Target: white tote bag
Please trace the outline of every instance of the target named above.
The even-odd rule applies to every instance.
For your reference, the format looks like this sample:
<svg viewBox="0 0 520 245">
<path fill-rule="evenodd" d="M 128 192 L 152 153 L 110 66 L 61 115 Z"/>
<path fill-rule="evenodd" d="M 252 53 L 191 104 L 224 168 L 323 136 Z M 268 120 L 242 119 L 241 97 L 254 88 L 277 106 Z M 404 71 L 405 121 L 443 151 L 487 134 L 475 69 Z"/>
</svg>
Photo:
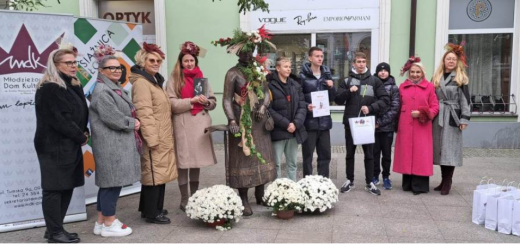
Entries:
<svg viewBox="0 0 520 245">
<path fill-rule="evenodd" d="M 498 199 L 502 197 L 510 195 L 512 192 L 516 190 L 516 188 L 508 186 L 509 187 L 506 187 L 500 188 L 500 192 L 498 195 L 494 195 L 488 196 L 486 205 L 485 210 L 486 214 L 485 215 L 485 228 L 487 229 L 496 231 L 498 227 Z"/>
<path fill-rule="evenodd" d="M 520 198 L 520 191 L 516 190 L 508 195 L 498 198 L 498 212 L 497 216 L 498 222 L 498 232 L 508 235 L 512 233 L 512 227 L 513 213 L 514 203 L 517 198 Z"/>
<path fill-rule="evenodd" d="M 514 201 L 513 206 L 512 225 L 512 234 L 518 236 L 520 236 L 520 199 L 518 199 Z"/>
<path fill-rule="evenodd" d="M 473 197 L 472 220 L 473 223 L 480 225 L 484 225 L 486 217 L 486 206 L 488 199 L 488 197 L 493 196 L 499 197 L 500 193 L 500 187 L 495 185 L 494 187 L 490 187 L 488 186 L 485 188 L 480 189 L 474 190 Z"/>
<path fill-rule="evenodd" d="M 371 144 L 375 143 L 375 116 L 364 116 L 366 117 L 361 117 L 349 118 L 349 125 L 354 144 L 355 145 L 360 145 Z"/>
</svg>

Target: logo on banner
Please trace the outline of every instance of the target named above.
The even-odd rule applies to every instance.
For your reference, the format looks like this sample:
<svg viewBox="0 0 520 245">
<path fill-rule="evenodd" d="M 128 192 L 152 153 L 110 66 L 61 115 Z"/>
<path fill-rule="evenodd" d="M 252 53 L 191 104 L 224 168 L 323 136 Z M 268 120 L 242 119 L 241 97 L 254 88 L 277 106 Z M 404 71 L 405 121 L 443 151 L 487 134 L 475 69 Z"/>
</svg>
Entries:
<svg viewBox="0 0 520 245">
<path fill-rule="evenodd" d="M 486 20 L 491 14 L 492 10 L 492 6 L 490 1 L 488 0 L 473 0 L 471 1 L 470 1 L 467 7 L 467 14 L 470 19 L 476 22 L 480 22 Z"/>
<path fill-rule="evenodd" d="M 273 18 L 258 18 L 258 20 L 260 23 L 277 24 L 286 24 L 286 17 L 275 17 Z"/>
</svg>

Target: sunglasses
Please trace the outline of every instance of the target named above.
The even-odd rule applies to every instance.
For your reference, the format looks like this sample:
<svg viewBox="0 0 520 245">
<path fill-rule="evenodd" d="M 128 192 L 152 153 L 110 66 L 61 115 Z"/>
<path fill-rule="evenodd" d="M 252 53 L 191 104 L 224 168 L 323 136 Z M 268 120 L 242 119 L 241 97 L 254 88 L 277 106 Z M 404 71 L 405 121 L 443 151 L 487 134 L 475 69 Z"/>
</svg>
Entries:
<svg viewBox="0 0 520 245">
<path fill-rule="evenodd" d="M 72 67 L 76 66 L 77 68 L 78 62 L 76 61 L 68 61 L 66 62 L 58 62 L 56 63 L 61 63 L 66 64 L 67 67 Z"/>
<path fill-rule="evenodd" d="M 163 60 L 155 59 L 151 58 L 147 60 L 149 61 L 149 62 L 153 64 L 157 63 L 158 64 L 162 64 Z"/>
<path fill-rule="evenodd" d="M 123 68 L 121 67 L 123 66 L 107 66 L 109 67 L 105 67 L 101 68 L 104 70 L 108 69 L 111 72 L 121 72 Z"/>
</svg>

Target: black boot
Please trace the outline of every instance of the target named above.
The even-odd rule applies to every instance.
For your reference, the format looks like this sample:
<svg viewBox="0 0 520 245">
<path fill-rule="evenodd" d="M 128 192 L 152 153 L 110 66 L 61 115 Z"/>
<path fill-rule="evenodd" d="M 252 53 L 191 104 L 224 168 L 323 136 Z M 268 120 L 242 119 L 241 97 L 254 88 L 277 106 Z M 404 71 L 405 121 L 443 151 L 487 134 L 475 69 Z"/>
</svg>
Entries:
<svg viewBox="0 0 520 245">
<path fill-rule="evenodd" d="M 239 195 L 242 201 L 242 203 L 244 207 L 243 215 L 246 216 L 251 216 L 253 213 L 248 201 L 248 197 L 247 192 L 248 192 L 248 188 L 239 188 Z"/>
<path fill-rule="evenodd" d="M 441 191 L 441 195 L 448 195 L 451 189 L 452 183 L 452 179 L 454 172 L 455 167 L 453 166 L 445 166 L 446 170 L 446 178 L 445 182 Z"/>
<path fill-rule="evenodd" d="M 434 188 L 434 191 L 441 191 L 445 182 L 445 178 L 446 172 L 445 167 L 441 165 L 440 167 L 441 171 L 441 177 L 442 179 L 440 185 Z"/>
<path fill-rule="evenodd" d="M 61 231 L 57 233 L 54 233 L 49 236 L 48 243 L 76 243 L 80 242 L 80 241 L 79 237 L 73 238 L 68 236 L 66 232 L 65 231 Z"/>
<path fill-rule="evenodd" d="M 264 185 L 260 185 L 255 187 L 255 192 L 256 204 L 258 205 L 267 206 L 267 202 L 266 204 L 263 199 L 264 193 Z"/>
</svg>

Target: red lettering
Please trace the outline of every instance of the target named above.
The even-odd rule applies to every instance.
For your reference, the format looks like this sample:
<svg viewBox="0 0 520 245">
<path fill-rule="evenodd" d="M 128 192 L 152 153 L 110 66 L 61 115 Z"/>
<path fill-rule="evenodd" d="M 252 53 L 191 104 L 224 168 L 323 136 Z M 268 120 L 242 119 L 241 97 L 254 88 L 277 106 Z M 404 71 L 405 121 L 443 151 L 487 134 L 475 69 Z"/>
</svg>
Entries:
<svg viewBox="0 0 520 245">
<path fill-rule="evenodd" d="M 151 23 L 150 19 L 149 21 L 149 14 L 150 16 L 151 12 L 144 13 L 143 11 L 142 16 L 142 23 Z"/>
</svg>

